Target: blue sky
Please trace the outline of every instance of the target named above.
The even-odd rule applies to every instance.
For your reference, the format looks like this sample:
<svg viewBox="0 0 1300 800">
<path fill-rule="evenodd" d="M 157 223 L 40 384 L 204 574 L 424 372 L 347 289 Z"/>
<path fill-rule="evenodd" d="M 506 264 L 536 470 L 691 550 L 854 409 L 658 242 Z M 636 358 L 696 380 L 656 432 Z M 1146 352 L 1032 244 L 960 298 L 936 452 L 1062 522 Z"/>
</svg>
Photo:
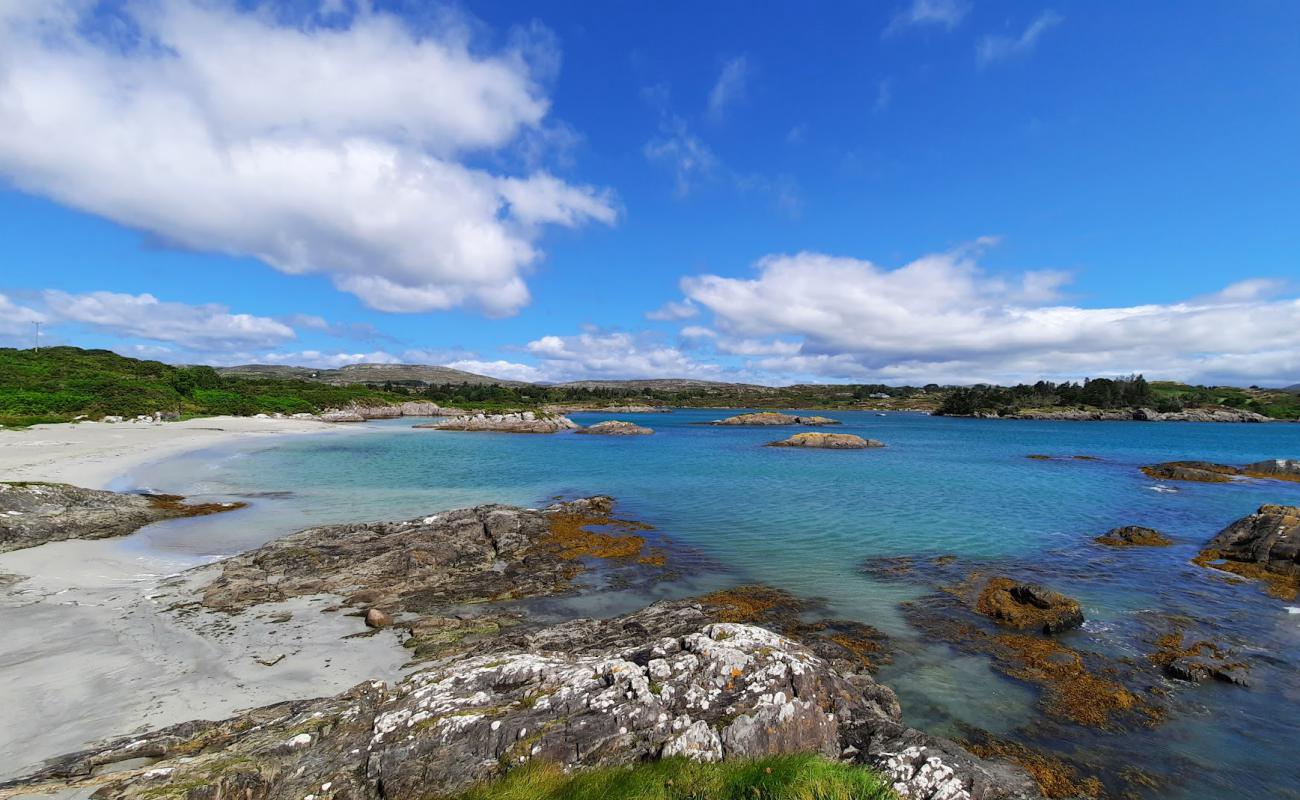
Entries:
<svg viewBox="0 0 1300 800">
<path fill-rule="evenodd" d="M 945 0 L 821 4 L 765 3 L 382 3 L 62 2 L 0 5 L 0 345 L 27 346 L 38 319 L 48 341 L 101 347 L 174 362 L 342 364 L 365 360 L 445 363 L 509 377 L 543 380 L 675 376 L 781 383 L 799 381 L 961 382 L 1130 373 L 1212 382 L 1300 382 L 1300 12 L 1294 3 L 1010 3 Z"/>
</svg>

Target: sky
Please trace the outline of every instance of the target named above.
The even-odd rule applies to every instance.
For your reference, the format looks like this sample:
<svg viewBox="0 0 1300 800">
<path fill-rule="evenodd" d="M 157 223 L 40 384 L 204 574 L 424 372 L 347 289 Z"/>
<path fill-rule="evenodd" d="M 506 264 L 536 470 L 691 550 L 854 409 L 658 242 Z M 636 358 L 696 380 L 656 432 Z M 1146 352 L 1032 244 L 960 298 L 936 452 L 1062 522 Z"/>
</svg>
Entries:
<svg viewBox="0 0 1300 800">
<path fill-rule="evenodd" d="M 39 321 L 41 343 L 100 347 L 172 363 L 338 365 L 367 362 L 443 364 L 505 378 L 542 381 L 668 377 L 757 382 L 997 383 L 1126 374 L 1209 383 L 1284 385 L 1300 382 L 1300 4 L 1283 0 L 1118 3 L 945 0 L 858 2 L 431 2 L 171 0 L 0 0 L 0 346 L 32 347 Z"/>
</svg>

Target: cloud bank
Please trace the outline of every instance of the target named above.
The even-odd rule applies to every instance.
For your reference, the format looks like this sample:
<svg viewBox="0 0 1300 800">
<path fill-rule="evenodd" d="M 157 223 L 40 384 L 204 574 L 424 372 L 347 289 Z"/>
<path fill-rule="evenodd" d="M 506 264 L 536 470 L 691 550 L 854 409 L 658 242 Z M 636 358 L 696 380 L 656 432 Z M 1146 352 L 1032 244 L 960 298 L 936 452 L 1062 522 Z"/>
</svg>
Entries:
<svg viewBox="0 0 1300 800">
<path fill-rule="evenodd" d="M 373 308 L 405 313 L 465 306 L 493 315 L 512 314 L 530 301 L 525 276 L 541 256 L 537 243 L 544 227 L 615 222 L 616 212 L 608 192 L 568 183 L 543 170 L 503 175 L 475 164 L 546 138 L 548 102 L 538 78 L 553 70 L 559 56 L 548 36 L 519 34 L 510 46 L 490 52 L 472 42 L 466 27 L 446 21 L 435 34 L 417 34 L 391 15 L 366 11 L 331 19 L 331 25 L 281 23 L 267 8 L 241 13 L 228 4 L 170 0 L 125 4 L 110 10 L 77 0 L 0 4 L 0 174 L 20 188 L 187 247 L 257 258 L 288 274 L 320 273 Z"/>
</svg>

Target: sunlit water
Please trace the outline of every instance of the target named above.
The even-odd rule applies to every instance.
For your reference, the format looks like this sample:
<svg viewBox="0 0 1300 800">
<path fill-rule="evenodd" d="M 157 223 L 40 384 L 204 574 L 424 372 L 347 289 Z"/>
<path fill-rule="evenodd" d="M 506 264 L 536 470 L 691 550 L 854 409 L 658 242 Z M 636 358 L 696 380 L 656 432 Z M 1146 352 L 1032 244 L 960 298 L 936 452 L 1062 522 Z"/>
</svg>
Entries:
<svg viewBox="0 0 1300 800">
<path fill-rule="evenodd" d="M 1130 636 L 1131 621 L 1144 611 L 1161 610 L 1221 621 L 1258 647 L 1252 689 L 1213 685 L 1179 688 L 1179 713 L 1155 731 L 1102 734 L 1062 727 L 1056 747 L 1101 755 L 1107 769 L 1118 771 L 1127 759 L 1165 781 L 1150 797 L 1299 797 L 1300 767 L 1293 750 L 1300 737 L 1300 616 L 1251 585 L 1230 585 L 1186 563 L 1217 530 L 1265 503 L 1300 504 L 1300 484 L 1251 480 L 1225 485 L 1159 484 L 1139 473 L 1142 464 L 1193 458 L 1232 464 L 1300 455 L 1300 425 L 1033 422 L 948 419 L 914 414 L 832 413 L 846 424 L 834 430 L 881 439 L 888 448 L 857 451 L 814 451 L 761 447 L 793 430 L 696 425 L 732 412 L 686 410 L 667 414 L 617 416 L 656 428 L 649 437 L 539 436 L 413 430 L 411 419 L 368 424 L 360 433 L 279 439 L 271 446 L 208 451 L 135 472 L 123 484 L 200 495 L 241 497 L 252 502 L 249 510 L 148 528 L 128 546 L 201 561 L 246 549 L 292 530 L 328 522 L 407 518 L 442 509 L 494 502 L 536 506 L 557 495 L 613 494 L 621 514 L 650 522 L 681 549 L 686 575 L 654 596 L 690 594 L 725 584 L 761 582 L 827 601 L 833 614 L 870 623 L 900 640 L 903 652 L 881 675 L 900 692 L 909 721 L 938 733 L 956 735 L 961 722 L 1010 736 L 1029 719 L 1037 691 L 996 675 L 984 659 L 924 641 L 904 620 L 897 605 L 926 591 L 910 583 L 875 580 L 859 571 L 864 559 L 885 555 L 940 555 L 1034 566 L 1055 587 L 1080 599 L 1090 623 L 1067 640 L 1071 646 L 1137 659 L 1144 655 Z M 1151 525 L 1177 540 L 1172 548 L 1100 553 L 1090 538 L 1123 524 Z M 569 613 L 600 614 L 627 611 L 651 598 L 612 593 L 569 605 Z M 1030 453 L 1096 456 L 1098 461 L 1026 459 Z M 614 417 L 574 414 L 581 425 Z"/>
</svg>

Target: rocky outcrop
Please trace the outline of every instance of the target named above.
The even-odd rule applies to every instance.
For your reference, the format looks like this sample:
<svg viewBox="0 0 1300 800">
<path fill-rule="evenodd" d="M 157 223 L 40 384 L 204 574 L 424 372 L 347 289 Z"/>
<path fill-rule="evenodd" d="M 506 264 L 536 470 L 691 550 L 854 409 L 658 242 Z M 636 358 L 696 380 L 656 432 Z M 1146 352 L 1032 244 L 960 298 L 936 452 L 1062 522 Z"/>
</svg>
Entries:
<svg viewBox="0 0 1300 800">
<path fill-rule="evenodd" d="M 300 800 L 304 797 L 401 800 L 445 796 L 532 760 L 555 762 L 566 769 L 625 764 L 675 755 L 703 761 L 811 751 L 864 764 L 885 774 L 901 797 L 928 800 L 1038 798 L 1032 778 L 1013 765 L 977 759 L 954 744 L 903 726 L 894 694 L 864 674 L 843 674 L 799 643 L 756 626 L 706 622 L 698 604 L 661 603 L 622 618 L 568 622 L 494 649 L 427 664 L 394 687 L 371 681 L 334 697 L 268 706 L 219 722 L 190 722 L 58 759 L 38 773 L 9 786 L 32 789 L 97 787 L 100 795 L 127 800 L 186 794 L 190 787 L 203 787 L 205 797 L 239 797 L 243 800 Z"/>
<path fill-rule="evenodd" d="M 321 420 L 329 422 L 359 422 L 371 419 L 390 419 L 404 417 L 456 416 L 467 413 L 460 409 L 443 407 L 431 402 L 409 401 L 400 404 L 376 406 L 353 405 L 346 408 L 325 411 L 320 416 Z"/>
<path fill-rule="evenodd" d="M 1295 599 L 1300 588 L 1300 506 L 1263 505 L 1255 513 L 1236 521 L 1218 533 L 1196 559 L 1196 563 L 1264 581 L 1269 593 L 1284 599 Z"/>
<path fill-rule="evenodd" d="M 582 434 L 624 436 L 633 435 L 649 435 L 654 433 L 653 429 L 624 421 L 610 420 L 579 429 L 577 433 Z"/>
<path fill-rule="evenodd" d="M 353 410 L 330 410 L 320 414 L 319 418 L 324 422 L 337 423 L 345 423 L 364 422 L 366 418 L 360 414 Z"/>
<path fill-rule="evenodd" d="M 567 404 L 551 404 L 543 407 L 548 413 L 564 415 L 572 413 L 586 412 L 620 414 L 671 413 L 672 409 L 665 406 L 637 405 L 612 405 L 602 406 Z"/>
<path fill-rule="evenodd" d="M 1082 624 L 1084 619 L 1079 602 L 1039 584 L 1016 582 L 1006 578 L 995 577 L 988 580 L 981 592 L 975 606 L 976 611 L 1002 626 L 1020 630 L 1039 630 L 1046 634 L 1055 634 Z"/>
<path fill-rule="evenodd" d="M 1010 413 L 984 412 L 971 415 L 979 418 L 1035 420 L 1080 421 L 1144 421 L 1256 423 L 1275 421 L 1255 412 L 1222 407 L 1191 409 L 1175 412 L 1161 412 L 1148 408 L 1126 409 L 1068 408 L 1024 409 Z"/>
<path fill-rule="evenodd" d="M 65 484 L 32 482 L 0 482 L 0 553 L 60 540 L 108 538 L 127 535 L 146 525 L 168 518 L 213 514 L 242 507 L 243 503 L 184 504 L 179 496 L 129 494 L 81 488 Z"/>
<path fill-rule="evenodd" d="M 1155 479 L 1219 483 L 1229 482 L 1239 477 L 1295 481 L 1300 481 L 1300 460 L 1275 459 L 1251 463 L 1243 466 L 1233 466 L 1200 461 L 1185 461 L 1167 462 L 1142 468 L 1143 473 Z"/>
<path fill-rule="evenodd" d="M 457 417 L 436 423 L 419 424 L 412 427 L 441 430 L 549 434 L 564 430 L 578 429 L 580 427 L 565 416 L 545 416 L 530 411 L 516 413 L 487 415 L 482 413 Z"/>
<path fill-rule="evenodd" d="M 1147 527 L 1130 525 L 1113 529 L 1102 536 L 1096 537 L 1094 541 L 1112 547 L 1161 547 L 1173 544 L 1171 539 L 1158 531 Z"/>
<path fill-rule="evenodd" d="M 772 412 L 756 412 L 741 414 L 709 423 L 713 425 L 738 426 L 778 426 L 793 425 L 816 426 L 841 424 L 839 420 L 818 416 L 803 416 Z"/>
<path fill-rule="evenodd" d="M 770 442 L 765 446 L 774 447 L 790 447 L 828 449 L 862 449 L 884 447 L 883 443 L 873 439 L 867 439 L 850 434 L 816 433 L 798 433 L 784 440 Z"/>
</svg>

